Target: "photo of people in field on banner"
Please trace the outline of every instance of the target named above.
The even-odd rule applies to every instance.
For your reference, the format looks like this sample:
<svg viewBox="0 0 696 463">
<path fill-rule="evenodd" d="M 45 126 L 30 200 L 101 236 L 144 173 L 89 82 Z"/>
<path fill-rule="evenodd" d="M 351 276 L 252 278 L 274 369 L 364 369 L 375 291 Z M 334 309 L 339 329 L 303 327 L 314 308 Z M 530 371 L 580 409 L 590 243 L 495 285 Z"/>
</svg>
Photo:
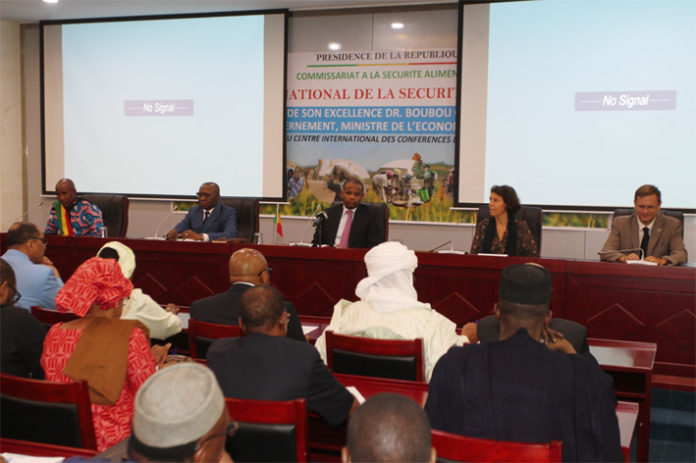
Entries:
<svg viewBox="0 0 696 463">
<path fill-rule="evenodd" d="M 320 203 L 327 207 L 335 200 L 340 200 L 339 193 L 346 179 L 358 179 L 365 187 L 365 202 L 385 202 L 390 206 L 390 219 L 433 222 L 467 222 L 470 214 L 450 209 L 453 204 L 454 178 L 456 79 L 456 49 L 431 49 L 402 51 L 350 51 L 290 53 L 288 57 L 288 75 L 286 127 L 287 193 L 290 204 L 280 211 L 286 215 L 310 215 Z"/>
</svg>

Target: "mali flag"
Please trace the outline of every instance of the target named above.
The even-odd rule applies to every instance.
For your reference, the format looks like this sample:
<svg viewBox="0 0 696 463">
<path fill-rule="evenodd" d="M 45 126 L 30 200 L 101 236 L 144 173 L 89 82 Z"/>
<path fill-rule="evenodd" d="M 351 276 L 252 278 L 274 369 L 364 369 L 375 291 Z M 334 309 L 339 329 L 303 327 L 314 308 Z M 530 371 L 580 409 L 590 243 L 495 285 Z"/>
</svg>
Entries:
<svg viewBox="0 0 696 463">
<path fill-rule="evenodd" d="M 283 237 L 282 221 L 279 212 L 279 205 L 277 204 L 276 212 L 274 220 L 274 224 L 276 225 L 276 230 L 277 234 Z"/>
</svg>

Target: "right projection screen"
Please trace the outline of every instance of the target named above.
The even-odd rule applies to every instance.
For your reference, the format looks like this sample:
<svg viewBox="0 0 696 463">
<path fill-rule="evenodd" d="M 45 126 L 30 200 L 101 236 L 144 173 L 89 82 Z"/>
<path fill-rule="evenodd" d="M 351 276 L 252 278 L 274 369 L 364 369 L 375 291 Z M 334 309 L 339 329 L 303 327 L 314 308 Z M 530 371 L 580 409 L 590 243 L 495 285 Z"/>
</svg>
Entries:
<svg viewBox="0 0 696 463">
<path fill-rule="evenodd" d="M 586 0 L 537 0 L 463 5 L 461 12 L 461 54 L 458 150 L 458 204 L 464 206 L 487 202 L 491 185 L 508 184 L 516 189 L 524 205 L 540 205 L 549 209 L 588 210 L 632 205 L 634 189 L 645 183 L 656 184 L 662 191 L 663 207 L 690 210 L 696 209 L 696 2 L 692 0 L 632 0 L 610 1 Z"/>
</svg>

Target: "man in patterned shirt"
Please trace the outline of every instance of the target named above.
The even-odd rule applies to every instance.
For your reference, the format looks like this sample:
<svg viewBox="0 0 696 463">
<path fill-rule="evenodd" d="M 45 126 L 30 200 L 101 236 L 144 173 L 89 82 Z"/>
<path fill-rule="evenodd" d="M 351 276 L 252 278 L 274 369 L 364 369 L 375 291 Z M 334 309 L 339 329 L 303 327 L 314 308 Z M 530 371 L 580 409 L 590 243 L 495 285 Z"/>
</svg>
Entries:
<svg viewBox="0 0 696 463">
<path fill-rule="evenodd" d="M 63 177 L 56 185 L 56 190 L 57 200 L 52 207 L 49 216 L 45 231 L 45 234 L 57 234 L 69 236 L 99 236 L 99 230 L 104 226 L 101 210 L 95 205 L 86 200 L 78 199 L 75 186 L 72 180 Z"/>
</svg>

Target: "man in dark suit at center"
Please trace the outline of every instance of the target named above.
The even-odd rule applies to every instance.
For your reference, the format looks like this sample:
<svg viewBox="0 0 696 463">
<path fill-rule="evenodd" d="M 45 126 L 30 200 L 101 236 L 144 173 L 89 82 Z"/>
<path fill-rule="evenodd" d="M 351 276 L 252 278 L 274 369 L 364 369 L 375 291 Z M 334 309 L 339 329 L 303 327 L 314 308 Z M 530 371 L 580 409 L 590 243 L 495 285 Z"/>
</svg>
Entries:
<svg viewBox="0 0 696 463">
<path fill-rule="evenodd" d="M 259 284 L 270 285 L 270 269 L 264 255 L 257 250 L 249 248 L 242 248 L 233 253 L 230 258 L 228 264 L 231 286 L 226 292 L 203 298 L 193 302 L 190 308 L 190 314 L 193 319 L 205 322 L 230 325 L 238 325 L 240 314 L 240 302 L 242 295 L 249 289 Z M 285 309 L 289 314 L 288 337 L 306 342 L 295 306 L 290 302 L 284 301 Z"/>
<path fill-rule="evenodd" d="M 215 182 L 206 182 L 200 186 L 197 194 L 198 200 L 198 205 L 191 208 L 184 219 L 166 234 L 167 239 L 172 240 L 179 238 L 200 241 L 208 241 L 227 238 L 235 238 L 237 234 L 236 209 L 226 205 L 220 201 L 220 188 Z"/>
<path fill-rule="evenodd" d="M 313 240 L 313 245 L 327 245 L 342 248 L 370 248 L 385 241 L 385 230 L 384 219 L 378 211 L 360 203 L 364 196 L 364 184 L 357 179 L 347 179 L 340 193 L 343 204 L 335 205 L 327 210 L 327 219 L 317 227 Z"/>
</svg>

